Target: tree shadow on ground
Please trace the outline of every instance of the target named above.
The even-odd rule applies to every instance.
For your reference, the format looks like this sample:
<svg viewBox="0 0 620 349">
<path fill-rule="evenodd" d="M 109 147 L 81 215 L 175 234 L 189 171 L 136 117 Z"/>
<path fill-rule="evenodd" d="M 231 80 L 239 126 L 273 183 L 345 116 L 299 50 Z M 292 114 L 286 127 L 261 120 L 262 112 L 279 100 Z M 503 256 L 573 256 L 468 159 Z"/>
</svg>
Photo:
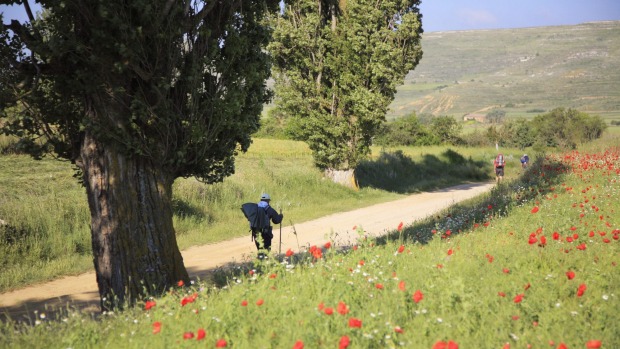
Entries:
<svg viewBox="0 0 620 349">
<path fill-rule="evenodd" d="M 188 202 L 177 199 L 173 199 L 172 203 L 173 215 L 181 217 L 195 217 L 201 219 L 205 219 L 205 214 L 203 210 L 188 203 Z"/>
<path fill-rule="evenodd" d="M 523 170 L 517 179 L 495 186 L 489 193 L 452 206 L 425 219 L 403 228 L 402 232 L 394 231 L 377 238 L 377 245 L 385 244 L 389 241 L 400 240 L 404 242 L 416 242 L 425 244 L 435 238 L 445 238 L 447 230 L 450 230 L 450 235 L 456 235 L 460 231 L 473 229 L 482 225 L 488 221 L 490 215 L 500 212 L 502 216 L 508 215 L 515 207 L 532 200 L 539 195 L 545 195 L 552 192 L 552 188 L 560 183 L 569 169 L 566 165 L 558 161 L 547 161 L 543 156 L 539 156 L 527 169 Z"/>
<path fill-rule="evenodd" d="M 372 188 L 405 194 L 409 194 L 427 190 L 433 190 L 456 184 L 472 181 L 484 181 L 490 179 L 491 165 L 482 161 L 475 161 L 470 158 L 466 158 L 452 149 L 448 149 L 439 157 L 428 154 L 424 155 L 421 161 L 416 162 L 400 150 L 392 152 L 382 152 L 376 160 L 363 161 L 356 167 L 356 176 L 360 188 Z"/>
</svg>

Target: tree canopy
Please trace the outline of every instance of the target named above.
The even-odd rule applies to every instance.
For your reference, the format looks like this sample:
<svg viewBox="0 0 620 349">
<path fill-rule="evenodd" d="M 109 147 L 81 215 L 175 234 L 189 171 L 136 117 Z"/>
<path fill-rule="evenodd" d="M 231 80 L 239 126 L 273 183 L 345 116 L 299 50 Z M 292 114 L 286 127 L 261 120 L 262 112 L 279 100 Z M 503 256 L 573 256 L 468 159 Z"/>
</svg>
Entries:
<svg viewBox="0 0 620 349">
<path fill-rule="evenodd" d="M 367 1 L 363 0 L 293 0 L 284 2 L 283 12 L 271 20 L 274 30 L 273 40 L 268 48 L 274 59 L 276 87 L 276 107 L 289 118 L 289 129 L 295 138 L 309 143 L 317 167 L 328 170 L 353 170 L 360 160 L 368 155 L 372 139 L 379 127 L 396 92 L 396 88 L 403 80 L 406 74 L 416 66 L 422 55 L 420 42 L 422 31 L 418 0 Z"/>
<path fill-rule="evenodd" d="M 98 139 L 128 155 L 147 159 L 166 169 L 173 177 L 196 176 L 208 182 L 218 181 L 233 172 L 233 155 L 239 150 L 246 150 L 250 144 L 250 134 L 258 130 L 261 107 L 270 98 L 265 84 L 270 68 L 267 54 L 263 49 L 269 40 L 269 31 L 260 23 L 266 3 L 275 11 L 278 1 L 228 1 L 224 2 L 136 0 L 129 3 L 119 1 L 89 2 L 52 0 L 44 2 L 45 10 L 41 19 L 27 23 L 12 22 L 4 27 L 1 47 L 3 68 L 0 72 L 2 103 L 0 113 L 9 106 L 20 106 L 20 114 L 13 118 L 0 114 L 5 121 L 4 133 L 18 135 L 23 149 L 37 156 L 50 153 L 76 162 L 81 137 L 88 130 Z"/>
</svg>

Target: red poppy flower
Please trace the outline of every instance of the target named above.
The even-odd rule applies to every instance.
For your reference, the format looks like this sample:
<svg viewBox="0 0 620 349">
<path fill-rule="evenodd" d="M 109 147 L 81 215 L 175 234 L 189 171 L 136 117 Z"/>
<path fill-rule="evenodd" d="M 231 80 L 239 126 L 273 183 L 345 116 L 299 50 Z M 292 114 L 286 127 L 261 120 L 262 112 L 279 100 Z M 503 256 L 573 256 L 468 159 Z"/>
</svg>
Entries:
<svg viewBox="0 0 620 349">
<path fill-rule="evenodd" d="M 560 234 L 558 232 L 554 232 L 553 235 L 553 239 L 555 240 L 559 240 L 560 238 Z"/>
<path fill-rule="evenodd" d="M 327 249 L 331 248 L 331 242 L 328 241 L 328 242 L 324 244 L 324 248 Z"/>
<path fill-rule="evenodd" d="M 224 339 L 219 339 L 216 343 L 216 348 L 223 348 L 227 347 L 227 341 Z"/>
<path fill-rule="evenodd" d="M 318 310 L 323 310 L 325 307 L 324 303 L 322 302 L 320 303 L 319 303 L 318 307 L 317 305 Z"/>
<path fill-rule="evenodd" d="M 453 254 L 453 250 L 452 249 L 448 249 L 447 253 L 448 255 L 452 255 Z"/>
<path fill-rule="evenodd" d="M 405 249 L 405 246 L 404 245 L 400 245 L 400 247 L 398 249 L 398 253 L 403 253 Z"/>
<path fill-rule="evenodd" d="M 487 207 L 488 210 L 490 210 L 494 207 L 493 206 L 489 204 Z"/>
<path fill-rule="evenodd" d="M 192 303 L 194 302 L 198 295 L 197 293 L 192 294 L 194 295 L 184 297 L 181 302 L 181 305 L 184 306 L 187 304 Z"/>
<path fill-rule="evenodd" d="M 433 345 L 433 349 L 447 349 L 447 343 L 442 341 L 438 341 Z"/>
<path fill-rule="evenodd" d="M 560 343 L 557 348 L 558 349 L 567 349 L 569 348 L 565 345 L 567 344 L 561 343 Z"/>
<path fill-rule="evenodd" d="M 503 268 L 503 273 L 508 274 L 510 273 L 510 270 L 507 268 Z"/>
<path fill-rule="evenodd" d="M 524 296 L 524 294 L 517 294 L 514 298 L 514 303 L 520 303 L 522 300 Z"/>
<path fill-rule="evenodd" d="M 157 321 L 152 324 L 153 328 L 152 333 L 155 334 L 160 333 L 162 324 L 158 321 Z"/>
<path fill-rule="evenodd" d="M 383 284 L 379 283 L 376 283 L 375 286 L 377 289 L 382 289 L 384 288 Z"/>
<path fill-rule="evenodd" d="M 337 306 L 337 312 L 343 315 L 347 314 L 349 312 L 349 308 L 348 307 L 344 302 L 340 301 Z"/>
<path fill-rule="evenodd" d="M 304 344 L 303 341 L 299 340 L 294 344 L 293 349 L 302 349 L 304 348 Z"/>
<path fill-rule="evenodd" d="M 183 280 L 179 280 L 177 283 L 177 286 L 180 287 L 184 286 L 184 282 Z"/>
<path fill-rule="evenodd" d="M 398 333 L 404 333 L 403 329 L 399 326 L 396 326 L 394 329 L 395 332 Z"/>
<path fill-rule="evenodd" d="M 264 304 L 264 300 L 263 299 L 259 299 L 256 301 L 256 305 L 258 306 L 262 306 Z"/>
<path fill-rule="evenodd" d="M 289 248 L 286 252 L 286 257 L 290 257 L 294 255 L 294 251 L 293 253 L 292 249 Z"/>
<path fill-rule="evenodd" d="M 145 310 L 149 310 L 156 305 L 156 302 L 154 301 L 150 301 L 150 300 L 145 302 Z"/>
<path fill-rule="evenodd" d="M 578 287 L 577 296 L 579 297 L 583 296 L 583 295 L 585 292 L 587 288 L 588 287 L 584 284 L 582 284 Z"/>
<path fill-rule="evenodd" d="M 194 333 L 192 332 L 185 332 L 183 335 L 183 339 L 190 339 L 194 338 Z"/>
<path fill-rule="evenodd" d="M 575 277 L 575 273 L 574 272 L 569 270 L 569 271 L 566 272 L 566 275 L 569 280 L 571 280 Z"/>
<path fill-rule="evenodd" d="M 586 348 L 591 349 L 597 349 L 601 347 L 602 343 L 600 340 L 588 340 L 590 341 L 586 342 Z"/>
<path fill-rule="evenodd" d="M 531 213 L 534 214 L 538 212 L 539 211 L 539 207 L 537 206 L 536 206 L 532 208 Z"/>
<path fill-rule="evenodd" d="M 360 260 L 358 264 L 361 266 L 365 265 L 365 261 L 364 260 Z"/>
<path fill-rule="evenodd" d="M 423 298 L 423 295 L 421 291 L 420 290 L 416 290 L 412 297 L 415 303 L 419 303 Z"/>
<path fill-rule="evenodd" d="M 206 334 L 206 332 L 203 328 L 197 330 L 197 334 L 196 338 L 197 340 L 201 340 L 205 338 Z"/>
<path fill-rule="evenodd" d="M 586 250 L 586 248 L 587 248 L 585 243 L 583 243 L 579 245 L 576 248 L 579 250 Z"/>
<path fill-rule="evenodd" d="M 535 244 L 539 241 L 538 240 L 535 235 L 530 235 L 528 242 L 531 245 Z"/>
<path fill-rule="evenodd" d="M 506 295 L 505 293 L 500 291 L 499 293 L 498 291 L 498 296 L 503 297 L 507 296 Z"/>
<path fill-rule="evenodd" d="M 543 247 L 545 246 L 547 241 L 545 236 L 541 236 L 540 239 L 540 241 L 539 246 Z"/>
<path fill-rule="evenodd" d="M 248 301 L 247 300 L 243 300 L 241 303 L 241 307 L 242 306 L 246 307 L 248 305 Z"/>
<path fill-rule="evenodd" d="M 334 311 L 334 309 L 330 307 L 328 307 L 324 309 L 324 313 L 327 315 L 332 315 Z"/>
<path fill-rule="evenodd" d="M 350 338 L 347 336 L 345 335 L 341 337 L 339 343 L 339 349 L 345 349 L 349 346 L 350 342 Z"/>
<path fill-rule="evenodd" d="M 399 290 L 403 291 L 407 290 L 406 289 L 405 281 L 400 281 L 398 285 Z"/>
<path fill-rule="evenodd" d="M 350 318 L 349 321 L 349 327 L 354 328 L 361 328 L 362 326 L 362 322 L 360 319 L 354 318 Z"/>
<path fill-rule="evenodd" d="M 441 341 L 437 341 L 433 347 L 433 349 L 458 349 L 459 347 L 457 343 L 452 341 L 445 342 Z"/>
</svg>

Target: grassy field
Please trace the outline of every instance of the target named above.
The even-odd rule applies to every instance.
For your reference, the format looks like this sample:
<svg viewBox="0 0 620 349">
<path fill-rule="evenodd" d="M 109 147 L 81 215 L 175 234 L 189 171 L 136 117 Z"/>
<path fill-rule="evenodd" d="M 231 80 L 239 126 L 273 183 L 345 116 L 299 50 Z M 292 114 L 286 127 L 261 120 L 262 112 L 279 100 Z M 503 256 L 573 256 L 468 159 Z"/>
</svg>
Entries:
<svg viewBox="0 0 620 349">
<path fill-rule="evenodd" d="M 485 114 L 496 107 L 505 110 L 508 117 L 534 117 L 537 110 L 549 111 L 557 107 L 573 108 L 612 120 L 620 120 L 620 62 L 617 58 L 620 53 L 620 21 L 587 23 L 578 25 L 494 30 L 436 32 L 423 34 L 422 46 L 424 55 L 420 63 L 406 78 L 403 85 L 399 87 L 387 119 L 393 119 L 413 112 L 455 116 L 460 119 L 464 114 L 475 113 Z"/>
<path fill-rule="evenodd" d="M 392 232 L 388 237 L 378 239 L 359 231 L 360 239 L 355 246 L 340 246 L 330 241 L 303 251 L 288 251 L 283 261 L 271 260 L 241 266 L 224 274 L 226 284 L 217 286 L 201 282 L 173 288 L 163 296 L 144 300 L 140 307 L 121 312 L 109 312 L 96 319 L 70 311 L 56 320 L 44 313 L 36 313 L 31 323 L 4 322 L 0 328 L 0 347 L 37 348 L 145 348 L 195 347 L 274 348 L 619 348 L 620 290 L 620 226 L 619 213 L 620 149 L 616 138 L 568 153 L 534 156 L 531 167 L 487 194 L 457 205 L 426 219 Z"/>
<path fill-rule="evenodd" d="M 211 243 L 249 234 L 246 221 L 240 209 L 242 202 L 257 201 L 263 191 L 273 196 L 272 205 L 285 213 L 284 225 L 301 222 L 336 212 L 348 210 L 398 198 L 406 194 L 458 184 L 467 181 L 489 180 L 492 173 L 491 162 L 494 156 L 494 149 L 450 149 L 446 147 L 387 149 L 373 148 L 373 157 L 358 168 L 359 191 L 345 188 L 324 180 L 320 172 L 313 167 L 310 151 L 302 142 L 256 139 L 249 152 L 238 157 L 236 161 L 236 173 L 221 184 L 206 185 L 193 179 L 178 179 L 174 185 L 174 223 L 180 248 Z M 90 219 L 85 193 L 74 178 L 70 164 L 50 159 L 36 161 L 26 156 L 6 155 L 0 157 L 0 219 L 4 221 L 0 226 L 0 292 L 59 277 L 93 270 L 89 225 Z M 512 161 L 516 162 L 519 156 L 516 150 Z"/>
</svg>

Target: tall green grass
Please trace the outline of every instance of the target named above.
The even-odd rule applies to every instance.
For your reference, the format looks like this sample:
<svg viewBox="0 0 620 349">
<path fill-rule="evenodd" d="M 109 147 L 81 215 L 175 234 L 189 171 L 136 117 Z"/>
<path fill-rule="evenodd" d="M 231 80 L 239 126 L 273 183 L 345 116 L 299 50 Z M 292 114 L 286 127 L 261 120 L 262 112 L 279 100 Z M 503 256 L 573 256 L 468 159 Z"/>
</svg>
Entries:
<svg viewBox="0 0 620 349">
<path fill-rule="evenodd" d="M 122 312 L 107 312 L 98 321 L 73 311 L 62 314 L 59 320 L 50 320 L 50 314 L 38 312 L 29 324 L 5 323 L 0 331 L 0 347 L 98 348 L 109 347 L 136 348 L 209 347 L 256 348 L 437 348 L 441 347 L 480 348 L 620 348 L 618 332 L 620 272 L 617 265 L 620 247 L 618 184 L 620 180 L 620 147 L 590 153 L 580 152 L 537 157 L 530 169 L 491 192 L 393 232 L 388 238 L 377 239 L 360 231 L 360 239 L 355 246 L 340 246 L 334 241 L 307 251 L 298 251 L 281 261 L 271 260 L 240 266 L 227 272 L 227 284 L 220 288 L 199 281 L 188 287 L 175 287 L 162 297 L 145 300 L 144 306 Z"/>
<path fill-rule="evenodd" d="M 313 165 L 310 151 L 303 142 L 256 139 L 248 153 L 240 155 L 236 160 L 236 173 L 219 184 L 207 185 L 191 178 L 177 180 L 173 186 L 174 223 L 180 248 L 216 242 L 248 234 L 247 222 L 240 210 L 241 203 L 258 200 L 262 192 L 268 192 L 273 198 L 272 205 L 282 210 L 285 216 L 284 224 L 298 223 L 332 213 L 361 207 L 394 199 L 406 194 L 474 180 L 485 180 L 491 173 L 492 150 L 451 149 L 446 147 L 387 149 L 373 148 L 373 158 L 357 170 L 361 190 L 348 189 L 325 180 Z M 5 223 L 0 226 L 0 292 L 67 275 L 92 270 L 92 260 L 90 238 L 90 217 L 84 190 L 76 181 L 70 164 L 50 159 L 36 161 L 21 155 L 0 156 L 0 217 Z M 399 151 L 401 155 L 388 164 L 383 162 L 381 157 Z M 383 183 L 378 179 L 394 175 L 391 180 Z"/>
</svg>

